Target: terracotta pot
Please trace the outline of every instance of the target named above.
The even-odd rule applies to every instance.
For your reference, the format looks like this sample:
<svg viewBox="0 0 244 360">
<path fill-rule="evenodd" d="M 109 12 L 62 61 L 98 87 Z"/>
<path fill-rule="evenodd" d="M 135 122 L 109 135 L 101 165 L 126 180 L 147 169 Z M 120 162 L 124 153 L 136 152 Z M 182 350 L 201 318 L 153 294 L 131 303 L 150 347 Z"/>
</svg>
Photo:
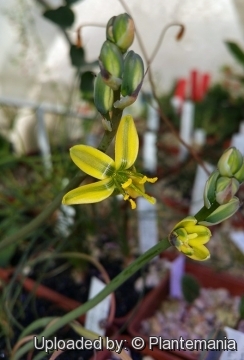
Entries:
<svg viewBox="0 0 244 360">
<path fill-rule="evenodd" d="M 22 276 L 18 276 L 17 279 L 22 285 L 23 288 L 37 297 L 49 301 L 54 304 L 59 308 L 64 310 L 68 312 L 82 305 L 82 303 L 67 296 L 63 295 L 58 292 L 53 290 L 46 286 L 40 284 L 34 280 L 30 278 Z M 107 333 L 112 335 L 115 331 L 115 330 L 122 326 L 127 320 L 130 313 L 122 317 L 116 318 L 115 317 L 112 323 L 108 326 Z M 0 267 L 0 277 L 4 282 L 8 282 L 14 272 L 14 268 L 5 269 Z M 85 314 L 76 319 L 81 323 L 84 324 Z"/>
<path fill-rule="evenodd" d="M 128 328 L 129 332 L 132 337 L 140 336 L 145 340 L 146 344 L 145 351 L 156 360 L 164 360 L 166 354 L 176 355 L 181 358 L 189 360 L 196 360 L 196 356 L 190 352 L 177 350 L 173 351 L 164 351 L 154 347 L 152 351 L 149 348 L 148 338 L 140 332 L 141 321 L 154 315 L 155 311 L 167 297 L 169 292 L 169 278 L 165 278 L 160 285 L 149 293 L 142 302 L 140 308 Z M 238 295 L 240 296 L 244 294 L 244 281 L 223 272 L 218 273 L 214 272 L 211 268 L 191 262 L 186 262 L 186 273 L 190 273 L 196 277 L 201 285 L 206 288 L 225 288 L 234 296 Z"/>
</svg>

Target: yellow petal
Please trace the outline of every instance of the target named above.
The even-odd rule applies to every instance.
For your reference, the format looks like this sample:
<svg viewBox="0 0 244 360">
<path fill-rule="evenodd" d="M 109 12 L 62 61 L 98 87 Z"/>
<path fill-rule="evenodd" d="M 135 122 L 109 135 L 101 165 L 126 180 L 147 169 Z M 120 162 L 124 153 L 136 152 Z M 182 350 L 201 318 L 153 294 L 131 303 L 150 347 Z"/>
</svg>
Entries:
<svg viewBox="0 0 244 360">
<path fill-rule="evenodd" d="M 121 170 L 130 168 L 134 163 L 137 157 L 138 153 L 139 145 L 139 141 L 137 131 L 135 126 L 134 121 L 131 115 L 126 115 L 121 119 L 116 136 L 115 147 L 115 165 L 117 170 Z"/>
<path fill-rule="evenodd" d="M 90 184 L 82 186 L 79 187 L 67 193 L 63 198 L 62 203 L 68 205 L 79 204 L 83 204 L 99 202 L 105 199 L 111 195 L 113 193 L 114 189 L 114 185 L 113 181 L 109 178 Z"/>
<path fill-rule="evenodd" d="M 91 176 L 92 176 L 98 179 L 104 179 L 111 176 L 114 172 L 115 168 L 114 160 L 107 155 L 100 151 L 90 146 L 82 145 L 75 145 L 70 150 L 70 155 L 75 164 L 84 172 Z"/>
<path fill-rule="evenodd" d="M 194 251 L 191 247 L 184 244 L 178 247 L 176 248 L 183 253 L 188 256 L 192 256 L 194 253 Z"/>
<path fill-rule="evenodd" d="M 191 226 L 195 225 L 197 222 L 196 218 L 192 216 L 189 216 L 185 218 L 175 225 L 174 230 L 182 227 Z"/>
<path fill-rule="evenodd" d="M 199 246 L 199 244 L 205 244 L 209 241 L 211 236 L 211 232 L 209 231 L 210 232 L 205 232 L 203 235 L 203 233 L 199 235 L 195 238 L 189 239 L 188 243 L 190 244 L 188 245 L 195 247 Z"/>
<path fill-rule="evenodd" d="M 203 245 L 198 245 L 200 246 L 194 247 L 194 254 L 192 255 L 188 255 L 191 259 L 200 261 L 204 261 L 210 258 L 210 254 L 208 249 Z"/>
<path fill-rule="evenodd" d="M 208 235 L 209 236 L 205 235 L 207 236 L 203 236 L 192 239 L 188 239 L 190 240 L 188 241 L 189 245 L 193 247 L 197 247 L 201 245 L 205 244 L 210 240 L 210 236 Z"/>
<path fill-rule="evenodd" d="M 185 228 L 188 234 L 189 233 L 196 233 L 200 235 L 203 234 L 211 234 L 210 230 L 205 226 L 201 225 L 186 225 Z"/>
</svg>

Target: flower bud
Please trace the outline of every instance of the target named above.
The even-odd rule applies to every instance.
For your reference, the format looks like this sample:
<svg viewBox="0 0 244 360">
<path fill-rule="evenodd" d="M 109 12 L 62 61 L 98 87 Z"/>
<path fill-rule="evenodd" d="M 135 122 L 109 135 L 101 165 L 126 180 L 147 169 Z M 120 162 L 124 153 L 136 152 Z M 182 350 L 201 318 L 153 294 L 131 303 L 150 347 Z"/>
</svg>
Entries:
<svg viewBox="0 0 244 360">
<path fill-rule="evenodd" d="M 199 224 L 209 226 L 218 224 L 222 222 L 230 217 L 237 211 L 240 206 L 240 203 L 238 198 L 237 197 L 233 197 L 228 203 L 221 205 L 213 212 L 203 221 L 199 221 Z"/>
<path fill-rule="evenodd" d="M 115 42 L 113 34 L 113 26 L 116 16 L 112 16 L 114 17 L 110 18 L 107 24 L 106 29 L 106 39 L 114 43 Z"/>
<path fill-rule="evenodd" d="M 123 58 L 122 54 L 117 46 L 109 41 L 105 41 L 101 49 L 100 55 L 99 58 L 99 63 L 102 77 L 104 82 L 114 90 L 117 90 L 120 86 L 122 82 L 123 64 Z"/>
<path fill-rule="evenodd" d="M 239 171 L 243 164 L 243 159 L 242 155 L 239 150 L 238 151 L 235 147 L 231 147 L 225 151 L 219 160 L 218 165 L 218 169 L 221 175 L 221 176 L 232 177 Z"/>
<path fill-rule="evenodd" d="M 220 175 L 218 171 L 214 171 L 210 176 L 206 183 L 204 191 L 204 206 L 208 209 L 210 208 L 213 203 L 216 199 L 216 187 L 217 179 L 218 179 Z"/>
<path fill-rule="evenodd" d="M 131 45 L 132 45 L 134 38 L 135 28 L 133 19 L 126 13 L 120 15 L 116 16 L 114 20 L 110 19 L 109 24 L 110 22 L 110 24 L 107 28 L 107 33 L 109 37 L 113 39 L 115 43 L 120 49 L 124 54 Z M 111 36 L 111 23 L 112 25 L 112 33 L 113 35 Z"/>
<path fill-rule="evenodd" d="M 210 256 L 208 249 L 204 245 L 210 240 L 211 234 L 210 230 L 206 227 L 202 225 L 198 225 L 196 217 L 188 216 L 177 224 L 172 231 L 169 236 L 169 242 L 179 250 L 189 257 L 195 260 L 201 260 L 199 261 L 207 260 Z"/>
<path fill-rule="evenodd" d="M 102 78 L 101 73 L 99 73 L 95 81 L 94 88 L 94 103 L 97 109 L 101 114 L 105 116 L 112 109 L 113 103 L 114 98 L 113 91 L 110 87 L 105 84 Z"/>
<path fill-rule="evenodd" d="M 243 163 L 240 169 L 235 173 L 234 177 L 238 180 L 240 184 L 244 181 L 244 160 L 243 158 Z"/>
<path fill-rule="evenodd" d="M 234 178 L 225 177 L 221 177 L 217 180 L 216 187 L 216 200 L 220 205 L 227 203 L 231 200 L 238 190 L 239 188 L 239 181 Z"/>
<path fill-rule="evenodd" d="M 121 87 L 121 93 L 123 97 L 119 100 L 114 103 L 114 107 L 117 108 L 122 109 L 134 103 L 137 98 L 143 82 L 144 74 L 144 67 L 142 59 L 138 54 L 131 50 L 126 56 L 124 63 L 124 70 L 122 82 Z"/>
<path fill-rule="evenodd" d="M 130 51 L 129 51 L 125 59 L 124 66 L 124 73 L 121 88 L 121 94 L 124 96 L 131 95 L 135 92 L 139 93 L 138 88 L 140 89 L 143 81 L 144 75 L 144 67 L 143 62 L 141 57 L 132 50 Z"/>
</svg>

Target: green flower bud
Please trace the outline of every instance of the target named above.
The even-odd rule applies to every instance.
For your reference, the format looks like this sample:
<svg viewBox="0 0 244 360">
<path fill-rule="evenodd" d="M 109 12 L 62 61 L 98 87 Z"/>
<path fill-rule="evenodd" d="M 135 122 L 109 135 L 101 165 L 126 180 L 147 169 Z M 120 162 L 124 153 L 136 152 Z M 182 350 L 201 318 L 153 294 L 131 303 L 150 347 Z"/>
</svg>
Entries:
<svg viewBox="0 0 244 360">
<path fill-rule="evenodd" d="M 233 197 L 228 203 L 221 205 L 203 221 L 199 221 L 199 224 L 206 225 L 204 226 L 209 226 L 217 224 L 222 222 L 230 217 L 239 209 L 240 205 L 239 199 L 237 197 Z"/>
<path fill-rule="evenodd" d="M 241 167 L 238 171 L 238 172 L 235 173 L 234 177 L 238 180 L 240 184 L 244 181 L 244 160 L 243 158 L 243 163 Z"/>
<path fill-rule="evenodd" d="M 124 73 L 121 88 L 121 94 L 124 96 L 131 95 L 136 92 L 137 92 L 138 95 L 138 87 L 140 91 L 144 76 L 144 67 L 143 62 L 141 57 L 132 50 L 131 49 L 126 56 L 124 63 Z"/>
<path fill-rule="evenodd" d="M 108 22 L 106 28 L 106 39 L 114 43 L 115 42 L 113 34 L 113 26 L 116 16 L 113 16 Z"/>
<path fill-rule="evenodd" d="M 210 176 L 206 183 L 204 191 L 204 206 L 208 209 L 210 208 L 213 203 L 216 199 L 216 187 L 217 179 L 218 179 L 220 175 L 218 171 L 214 171 Z"/>
<path fill-rule="evenodd" d="M 216 200 L 220 205 L 227 203 L 231 200 L 238 190 L 239 188 L 239 181 L 234 178 L 225 177 L 221 177 L 217 180 L 216 189 Z"/>
<path fill-rule="evenodd" d="M 144 74 L 144 67 L 142 59 L 138 54 L 131 50 L 126 56 L 124 63 L 124 72 L 121 87 L 121 93 L 123 98 L 119 100 L 114 103 L 114 107 L 117 108 L 122 109 L 131 104 L 134 103 L 137 98 L 143 82 Z"/>
<path fill-rule="evenodd" d="M 221 176 L 232 177 L 239 171 L 243 164 L 243 159 L 242 155 L 239 150 L 233 147 L 231 147 L 225 151 L 219 160 L 218 165 L 217 164 Z"/>
<path fill-rule="evenodd" d="M 120 48 L 123 53 L 125 53 L 130 46 L 132 45 L 134 38 L 135 28 L 133 19 L 126 13 L 125 13 L 118 16 L 116 16 L 114 20 L 110 19 L 110 24 L 108 28 L 107 29 L 108 36 L 113 39 L 116 45 Z M 112 31 L 113 35 L 111 37 L 111 23 L 112 25 Z"/>
<path fill-rule="evenodd" d="M 109 111 L 112 109 L 114 98 L 113 90 L 108 86 L 105 84 L 102 78 L 101 73 L 99 73 L 95 81 L 94 88 L 94 103 L 97 109 L 100 113 L 106 117 Z"/>
<path fill-rule="evenodd" d="M 109 41 L 105 41 L 101 49 L 100 55 L 99 58 L 99 63 L 101 71 L 101 74 L 104 82 L 114 90 L 117 90 L 120 86 L 122 82 L 123 64 L 123 58 L 122 54 L 117 46 Z"/>
</svg>

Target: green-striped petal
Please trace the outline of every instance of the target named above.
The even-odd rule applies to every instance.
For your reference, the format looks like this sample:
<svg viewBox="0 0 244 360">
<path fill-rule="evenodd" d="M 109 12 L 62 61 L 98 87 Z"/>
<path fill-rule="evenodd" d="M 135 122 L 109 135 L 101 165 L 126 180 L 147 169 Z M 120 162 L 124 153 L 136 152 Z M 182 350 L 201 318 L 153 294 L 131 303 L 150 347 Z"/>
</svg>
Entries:
<svg viewBox="0 0 244 360">
<path fill-rule="evenodd" d="M 185 243 L 188 241 L 188 235 L 185 229 L 184 228 L 180 228 L 174 231 L 174 232 L 177 236 L 177 238 L 180 242 Z"/>
<path fill-rule="evenodd" d="M 220 175 L 219 171 L 216 170 L 211 174 L 206 183 L 204 191 L 204 206 L 208 209 L 210 208 L 213 203 L 216 199 L 216 193 L 215 195 L 216 190 L 216 186 L 217 180 Z"/>
<path fill-rule="evenodd" d="M 83 204 L 99 202 L 109 197 L 113 192 L 115 187 L 113 181 L 109 178 L 90 184 L 81 186 L 67 193 L 63 198 L 62 203 L 66 205 Z"/>
<path fill-rule="evenodd" d="M 114 160 L 107 155 L 100 151 L 90 146 L 82 145 L 76 145 L 70 149 L 70 155 L 75 164 L 84 172 L 93 177 L 101 180 L 106 178 L 111 177 L 115 170 L 115 165 Z"/>
<path fill-rule="evenodd" d="M 185 229 L 188 234 L 189 244 L 192 246 L 196 246 L 199 244 L 204 244 L 209 241 L 209 240 L 211 236 L 211 232 L 206 226 L 200 225 L 194 225 L 192 226 L 186 226 Z"/>
<path fill-rule="evenodd" d="M 137 131 L 135 126 L 134 121 L 131 115 L 126 115 L 121 119 L 116 136 L 115 147 L 115 166 L 117 170 L 121 170 L 130 168 L 134 163 L 137 157 L 138 153 L 139 145 L 139 141 Z"/>
<path fill-rule="evenodd" d="M 188 240 L 188 244 L 193 247 L 198 247 L 201 243 L 201 245 L 205 244 L 209 241 L 211 236 L 211 232 L 209 230 L 207 233 L 207 231 L 204 233 L 196 235 L 198 236 L 194 238 Z"/>
<path fill-rule="evenodd" d="M 210 258 L 210 254 L 208 249 L 203 245 L 198 245 L 200 246 L 194 247 L 194 251 L 193 255 L 188 255 L 191 259 L 199 261 L 204 261 Z"/>
<path fill-rule="evenodd" d="M 192 248 L 186 244 L 184 244 L 176 248 L 180 251 L 186 255 L 189 256 L 194 254 L 194 252 L 193 248 Z"/>
<path fill-rule="evenodd" d="M 192 226 L 196 224 L 197 222 L 196 218 L 192 216 L 188 216 L 175 225 L 174 230 L 176 229 L 183 228 L 181 227 L 185 228 L 187 226 Z"/>
<path fill-rule="evenodd" d="M 211 214 L 203 221 L 200 221 L 199 224 L 209 226 L 221 223 L 222 222 L 230 217 L 239 209 L 240 205 L 239 199 L 237 197 L 233 197 L 228 203 L 221 205 Z"/>
</svg>

